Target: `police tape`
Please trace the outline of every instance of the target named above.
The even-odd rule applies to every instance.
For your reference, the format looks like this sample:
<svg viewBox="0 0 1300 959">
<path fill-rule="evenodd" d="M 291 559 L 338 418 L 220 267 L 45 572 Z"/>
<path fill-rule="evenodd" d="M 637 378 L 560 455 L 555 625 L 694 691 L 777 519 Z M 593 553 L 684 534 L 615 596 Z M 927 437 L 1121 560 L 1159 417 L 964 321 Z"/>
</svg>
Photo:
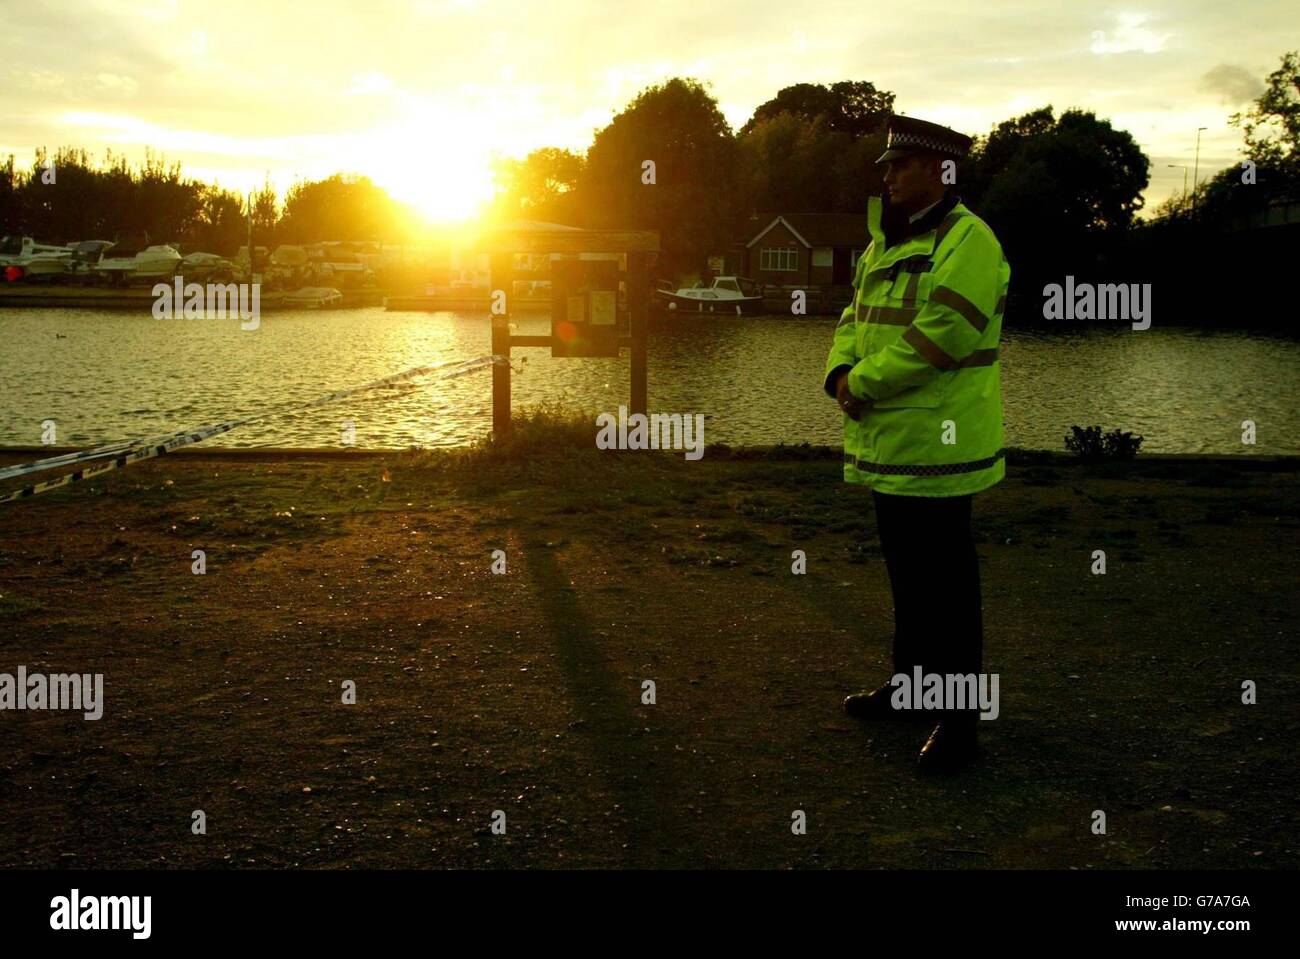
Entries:
<svg viewBox="0 0 1300 959">
<path fill-rule="evenodd" d="M 140 447 L 164 444 L 175 437 L 187 436 L 196 431 L 180 431 L 135 440 L 121 441 L 90 449 L 47 458 L 33 462 L 0 469 L 0 480 L 42 471 L 70 463 L 98 459 Z M 418 367 L 363 385 L 332 393 L 305 403 L 292 403 L 265 411 L 257 417 L 259 419 L 320 405 L 368 390 L 436 370 L 452 367 L 468 367 L 467 371 L 472 371 L 494 360 L 491 355 L 464 361 L 451 361 Z M 245 423 L 251 420 L 245 419 L 239 423 Z"/>
<path fill-rule="evenodd" d="M 243 419 L 225 421 L 193 430 L 110 444 L 84 451 L 56 456 L 0 471 L 0 478 L 46 470 L 72 462 L 102 459 L 108 455 L 111 459 L 0 496 L 0 503 L 23 499 L 124 467 L 134 462 L 155 457 L 230 431 L 240 426 L 277 416 L 318 407 L 370 390 L 433 372 L 440 372 L 438 380 L 449 379 L 507 362 L 503 356 L 491 354 L 469 360 L 430 364 L 410 369 L 363 385 L 329 393 L 310 401 L 274 408 Z"/>
<path fill-rule="evenodd" d="M 163 444 L 177 436 L 187 436 L 196 431 L 181 431 L 134 440 L 122 441 L 90 449 L 47 458 L 34 462 L 0 469 L 0 480 L 35 472 L 39 472 L 68 463 L 98 459 L 117 453 L 127 452 L 135 448 Z M 466 367 L 467 372 L 475 370 L 493 360 L 491 355 L 470 360 L 440 363 L 414 368 L 377 381 L 327 395 L 305 403 L 293 403 L 262 412 L 259 419 L 320 405 L 384 385 L 435 370 L 453 367 Z M 251 420 L 245 419 L 238 422 L 245 423 Z"/>
<path fill-rule="evenodd" d="M 110 455 L 153 443 L 166 441 L 178 433 L 158 435 L 140 439 L 116 442 L 85 450 L 60 455 L 29 463 L 8 467 L 0 468 L 0 480 L 7 479 L 77 462 L 100 459 Z"/>
</svg>

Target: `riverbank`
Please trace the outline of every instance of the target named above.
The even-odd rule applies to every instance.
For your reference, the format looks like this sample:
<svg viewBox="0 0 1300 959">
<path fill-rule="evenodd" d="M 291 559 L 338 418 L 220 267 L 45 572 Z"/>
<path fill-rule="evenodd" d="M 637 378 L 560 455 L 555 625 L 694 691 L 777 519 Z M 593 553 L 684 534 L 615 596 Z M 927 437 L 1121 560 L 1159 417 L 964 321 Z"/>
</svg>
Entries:
<svg viewBox="0 0 1300 959">
<path fill-rule="evenodd" d="M 0 308 L 42 309 L 77 308 L 151 312 L 153 304 L 152 284 L 118 287 L 101 285 L 85 286 L 47 282 L 43 283 L 0 284 Z M 380 306 L 391 312 L 428 312 L 457 311 L 489 313 L 492 303 L 484 290 L 481 295 L 458 293 L 428 294 L 399 289 L 341 289 L 341 309 Z M 797 318 L 838 316 L 849 296 L 825 292 L 811 298 L 804 313 Z M 512 312 L 545 313 L 551 310 L 550 297 L 516 297 L 512 303 Z M 260 305 L 271 310 L 301 308 L 282 303 L 284 291 L 267 291 L 261 294 Z M 770 315 L 791 317 L 789 297 L 770 297 L 764 301 Z M 657 320 L 671 321 L 679 318 L 657 307 L 651 314 Z"/>
<path fill-rule="evenodd" d="M 120 287 L 104 286 L 77 286 L 58 284 L 12 284 L 0 286 L 0 308 L 21 309 L 100 309 L 151 314 L 157 297 L 152 292 L 153 284 Z M 344 291 L 343 307 L 358 307 L 383 305 L 383 291 L 364 290 Z M 268 291 L 259 294 L 259 307 L 264 310 L 303 309 L 299 305 L 283 303 L 284 291 Z M 172 278 L 163 278 L 158 281 L 170 284 Z"/>
<path fill-rule="evenodd" d="M 1001 717 L 982 726 L 985 757 L 957 780 L 920 780 L 911 767 L 924 730 L 859 726 L 839 711 L 844 693 L 885 677 L 890 629 L 889 591 L 867 494 L 841 484 L 835 451 L 798 448 L 741 453 L 713 448 L 696 464 L 665 455 L 598 453 L 585 426 L 524 433 L 509 450 L 282 457 L 263 451 L 201 451 L 147 463 L 3 509 L 0 554 L 0 618 L 6 636 L 0 670 L 104 672 L 106 712 L 98 723 L 61 713 L 0 713 L 0 866 L 107 867 L 567 866 L 1213 868 L 1296 867 L 1297 691 L 1295 545 L 1300 513 L 1297 461 L 1153 459 L 1089 468 L 1046 454 L 1017 456 L 1005 482 L 976 500 L 986 620 L 986 669 L 1001 675 Z M 1242 680 L 1259 683 L 1259 706 L 1240 704 Z M 205 810 L 207 835 L 190 834 L 192 810 Z M 792 811 L 806 812 L 808 835 L 791 835 Z M 806 552 L 807 575 L 791 575 L 792 550 Z M 1095 549 L 1106 550 L 1107 574 L 1090 574 Z M 507 815 L 506 836 L 489 831 L 494 809 Z M 192 550 L 206 551 L 207 574 L 192 573 Z M 356 682 L 357 705 L 341 703 L 344 680 Z M 1107 813 L 1107 835 L 1091 832 L 1096 809 Z M 505 550 L 506 574 L 491 573 L 495 549 Z M 656 704 L 642 705 L 644 681 L 655 682 Z"/>
</svg>

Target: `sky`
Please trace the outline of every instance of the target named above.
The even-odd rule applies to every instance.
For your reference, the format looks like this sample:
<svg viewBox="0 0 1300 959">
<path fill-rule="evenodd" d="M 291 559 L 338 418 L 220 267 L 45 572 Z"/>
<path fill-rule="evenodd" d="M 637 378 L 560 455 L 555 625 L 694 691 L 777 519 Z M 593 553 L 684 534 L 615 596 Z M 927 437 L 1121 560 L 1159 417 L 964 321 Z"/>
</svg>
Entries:
<svg viewBox="0 0 1300 959">
<path fill-rule="evenodd" d="M 515 3 L 463 0 L 0 0 L 0 151 L 28 167 L 37 147 L 79 146 L 100 158 L 107 148 L 141 160 L 147 147 L 183 164 L 186 174 L 244 191 L 269 178 L 281 192 L 295 181 L 345 172 L 362 173 L 438 220 L 468 218 L 491 191 L 490 159 L 552 145 L 584 152 L 593 135 L 645 87 L 677 75 L 705 82 L 735 129 L 761 104 L 792 83 L 867 80 L 897 94 L 896 110 L 981 135 L 999 121 L 1047 105 L 1090 109 L 1133 135 L 1152 161 L 1148 211 L 1191 179 L 1200 126 L 1200 178 L 1240 161 L 1241 134 L 1227 119 L 1254 99 L 1286 50 L 1300 49 L 1300 17 L 1295 0 L 1167 0 L 1127 4 L 998 0 L 933 4 L 764 0 L 553 0 Z"/>
</svg>

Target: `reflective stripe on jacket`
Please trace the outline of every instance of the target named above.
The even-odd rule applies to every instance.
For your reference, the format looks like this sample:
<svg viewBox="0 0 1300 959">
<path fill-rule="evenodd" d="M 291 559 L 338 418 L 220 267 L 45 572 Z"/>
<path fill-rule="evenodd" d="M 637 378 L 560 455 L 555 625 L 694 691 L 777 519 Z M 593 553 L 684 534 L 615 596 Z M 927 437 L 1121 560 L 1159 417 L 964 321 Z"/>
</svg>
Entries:
<svg viewBox="0 0 1300 959">
<path fill-rule="evenodd" d="M 870 246 L 858 261 L 854 280 L 855 300 L 842 312 L 826 367 L 825 389 L 833 395 L 835 371 L 847 367 L 850 393 L 870 403 L 856 421 L 844 414 L 845 479 L 886 493 L 923 496 L 954 496 L 977 492 L 995 484 L 1005 476 L 998 344 L 1011 271 L 990 228 L 958 201 L 935 227 L 887 247 L 881 225 L 881 198 L 869 199 Z"/>
</svg>

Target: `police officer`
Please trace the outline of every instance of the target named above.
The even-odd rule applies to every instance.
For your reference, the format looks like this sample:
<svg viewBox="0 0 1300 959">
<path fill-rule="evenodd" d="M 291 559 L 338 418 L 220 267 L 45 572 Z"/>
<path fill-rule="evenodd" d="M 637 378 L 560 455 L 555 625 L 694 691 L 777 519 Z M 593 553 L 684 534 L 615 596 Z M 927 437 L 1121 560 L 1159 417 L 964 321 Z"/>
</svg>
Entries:
<svg viewBox="0 0 1300 959">
<path fill-rule="evenodd" d="M 1004 477 L 999 361 L 999 337 L 1010 272 L 994 233 L 949 188 L 972 140 L 944 126 L 897 115 L 889 121 L 884 176 L 886 195 L 869 199 L 870 245 L 856 265 L 853 301 L 839 318 L 823 384 L 844 414 L 844 480 L 871 488 L 894 607 L 893 673 L 977 675 L 982 667 L 982 621 L 978 561 L 970 529 L 972 496 Z M 917 760 L 923 770 L 951 770 L 967 765 L 977 753 L 978 711 L 945 703 Z M 845 711 L 861 719 L 927 719 L 926 711 L 894 709 L 895 687 L 888 684 L 847 697 Z"/>
</svg>

